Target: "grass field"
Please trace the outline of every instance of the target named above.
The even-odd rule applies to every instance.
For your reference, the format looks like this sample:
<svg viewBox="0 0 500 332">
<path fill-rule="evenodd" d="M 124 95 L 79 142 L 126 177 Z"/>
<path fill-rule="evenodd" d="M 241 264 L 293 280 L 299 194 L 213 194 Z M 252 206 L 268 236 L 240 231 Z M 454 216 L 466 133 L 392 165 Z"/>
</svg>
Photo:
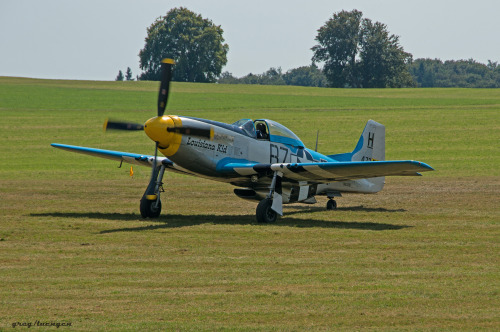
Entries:
<svg viewBox="0 0 500 332">
<path fill-rule="evenodd" d="M 103 133 L 102 124 L 106 117 L 142 122 L 156 114 L 157 82 L 100 82 L 41 80 L 0 77 L 0 330 L 11 330 L 14 324 L 42 322 L 71 323 L 71 330 L 364 330 L 500 330 L 500 90 L 450 89 L 400 89 L 368 90 L 174 83 L 167 113 L 207 118 L 231 123 L 241 118 L 272 118 L 293 130 L 310 147 L 315 145 L 316 131 L 320 130 L 319 152 L 336 153 L 352 151 L 368 118 L 386 124 L 386 159 L 414 159 L 426 162 L 437 170 L 418 178 L 387 178 L 385 190 L 375 195 L 344 195 L 336 212 L 325 211 L 326 198 L 315 205 L 293 205 L 285 207 L 285 216 L 272 225 L 256 224 L 254 215 L 256 204 L 235 197 L 230 186 L 206 180 L 167 173 L 162 215 L 158 221 L 142 220 L 137 209 L 149 177 L 149 168 L 134 167 L 134 178 L 129 176 L 129 167 L 118 168 L 115 162 L 53 149 L 49 144 L 54 142 L 149 154 L 154 152 L 154 144 L 142 133 Z"/>
</svg>

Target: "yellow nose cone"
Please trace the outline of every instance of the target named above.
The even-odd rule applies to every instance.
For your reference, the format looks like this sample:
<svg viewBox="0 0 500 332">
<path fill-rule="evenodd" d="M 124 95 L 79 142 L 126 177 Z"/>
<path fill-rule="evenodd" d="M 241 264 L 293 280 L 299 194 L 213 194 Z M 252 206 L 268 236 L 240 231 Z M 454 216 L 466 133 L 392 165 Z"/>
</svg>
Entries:
<svg viewBox="0 0 500 332">
<path fill-rule="evenodd" d="M 181 143 L 182 137 L 180 133 L 171 132 L 167 131 L 167 128 L 182 127 L 182 122 L 180 118 L 176 116 L 163 116 L 161 117 L 155 117 L 150 119 L 145 123 L 144 130 L 151 139 L 159 144 L 159 149 L 165 156 L 169 157 L 176 153 Z"/>
</svg>

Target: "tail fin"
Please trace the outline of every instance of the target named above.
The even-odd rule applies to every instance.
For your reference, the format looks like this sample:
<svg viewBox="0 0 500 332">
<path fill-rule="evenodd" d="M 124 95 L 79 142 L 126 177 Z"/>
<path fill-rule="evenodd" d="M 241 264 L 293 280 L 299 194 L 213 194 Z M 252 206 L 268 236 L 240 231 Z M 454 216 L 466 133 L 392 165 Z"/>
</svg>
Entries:
<svg viewBox="0 0 500 332">
<path fill-rule="evenodd" d="M 349 153 L 330 155 L 327 156 L 338 161 L 381 161 L 385 160 L 385 126 L 372 120 L 369 120 L 366 125 L 362 134 L 354 150 Z"/>
<path fill-rule="evenodd" d="M 366 125 L 362 134 L 355 149 L 352 153 L 351 161 L 385 161 L 385 126 L 372 120 L 369 120 Z"/>
<path fill-rule="evenodd" d="M 347 153 L 327 156 L 336 160 L 345 162 L 354 161 L 385 161 L 385 126 L 372 120 L 369 120 L 366 125 L 362 134 L 355 148 L 351 153 Z M 374 193 L 383 189 L 385 182 L 385 177 L 378 177 L 360 180 L 366 192 Z"/>
</svg>

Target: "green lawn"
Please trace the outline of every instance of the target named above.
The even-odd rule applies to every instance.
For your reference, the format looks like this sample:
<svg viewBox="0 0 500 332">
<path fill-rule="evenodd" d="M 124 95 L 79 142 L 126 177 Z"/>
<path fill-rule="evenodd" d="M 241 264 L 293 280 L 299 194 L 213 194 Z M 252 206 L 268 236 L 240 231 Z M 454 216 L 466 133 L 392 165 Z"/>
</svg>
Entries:
<svg viewBox="0 0 500 332">
<path fill-rule="evenodd" d="M 137 209 L 151 172 L 146 168 L 134 167 L 134 178 L 129 177 L 129 165 L 119 169 L 117 163 L 50 148 L 53 142 L 152 154 L 155 146 L 143 133 L 103 133 L 102 125 L 106 117 L 142 122 L 155 115 L 158 82 L 102 82 L 41 80 L 0 77 L 0 330 L 10 330 L 15 322 L 72 322 L 71 330 L 339 330 L 375 329 L 380 330 L 500 330 L 500 170 L 500 89 L 330 89 L 291 87 L 173 83 L 167 114 L 195 116 L 231 123 L 241 118 L 272 118 L 293 130 L 311 148 L 319 128 L 319 153 L 342 153 L 353 149 L 368 118 L 386 125 L 386 159 L 413 159 L 425 162 L 437 169 L 418 178 L 387 178 L 385 190 L 375 195 L 346 195 L 338 200 L 338 211 L 326 211 L 324 197 L 315 205 L 293 205 L 285 207 L 285 216 L 272 225 L 256 224 L 254 215 L 256 204 L 236 198 L 230 186 L 197 178 L 167 173 L 162 215 L 158 221 L 142 220 Z"/>
</svg>

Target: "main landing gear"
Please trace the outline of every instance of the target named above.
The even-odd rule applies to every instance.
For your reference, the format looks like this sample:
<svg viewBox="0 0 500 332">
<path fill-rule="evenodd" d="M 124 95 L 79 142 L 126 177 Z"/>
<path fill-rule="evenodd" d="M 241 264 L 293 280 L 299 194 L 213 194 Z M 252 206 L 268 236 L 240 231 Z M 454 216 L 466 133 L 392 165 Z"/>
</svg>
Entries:
<svg viewBox="0 0 500 332">
<path fill-rule="evenodd" d="M 259 202 L 256 211 L 256 216 L 257 222 L 262 223 L 272 223 L 276 222 L 278 214 L 282 215 L 282 189 L 281 178 L 284 174 L 280 172 L 275 170 L 271 184 L 269 193 L 266 198 Z"/>
<path fill-rule="evenodd" d="M 274 223 L 277 219 L 278 214 L 282 216 L 282 206 L 283 202 L 282 193 L 282 180 L 283 172 L 275 171 L 270 187 L 270 191 L 266 198 L 259 202 L 256 211 L 256 218 L 259 223 Z M 337 197 L 342 197 L 341 193 L 337 191 L 330 191 L 325 194 L 329 199 L 326 205 L 326 210 L 337 210 L 337 202 L 332 198 Z"/>
<path fill-rule="evenodd" d="M 271 198 L 266 198 L 259 202 L 259 203 L 256 210 L 256 217 L 258 222 L 261 223 L 272 223 L 276 222 L 278 214 L 271 208 L 273 202 Z"/>
<path fill-rule="evenodd" d="M 161 165 L 160 167 L 154 167 L 152 172 L 152 176 L 149 184 L 140 202 L 140 213 L 143 218 L 158 218 L 161 212 L 162 207 L 160 197 L 160 193 L 164 192 L 162 179 L 165 171 L 165 165 Z"/>
</svg>

